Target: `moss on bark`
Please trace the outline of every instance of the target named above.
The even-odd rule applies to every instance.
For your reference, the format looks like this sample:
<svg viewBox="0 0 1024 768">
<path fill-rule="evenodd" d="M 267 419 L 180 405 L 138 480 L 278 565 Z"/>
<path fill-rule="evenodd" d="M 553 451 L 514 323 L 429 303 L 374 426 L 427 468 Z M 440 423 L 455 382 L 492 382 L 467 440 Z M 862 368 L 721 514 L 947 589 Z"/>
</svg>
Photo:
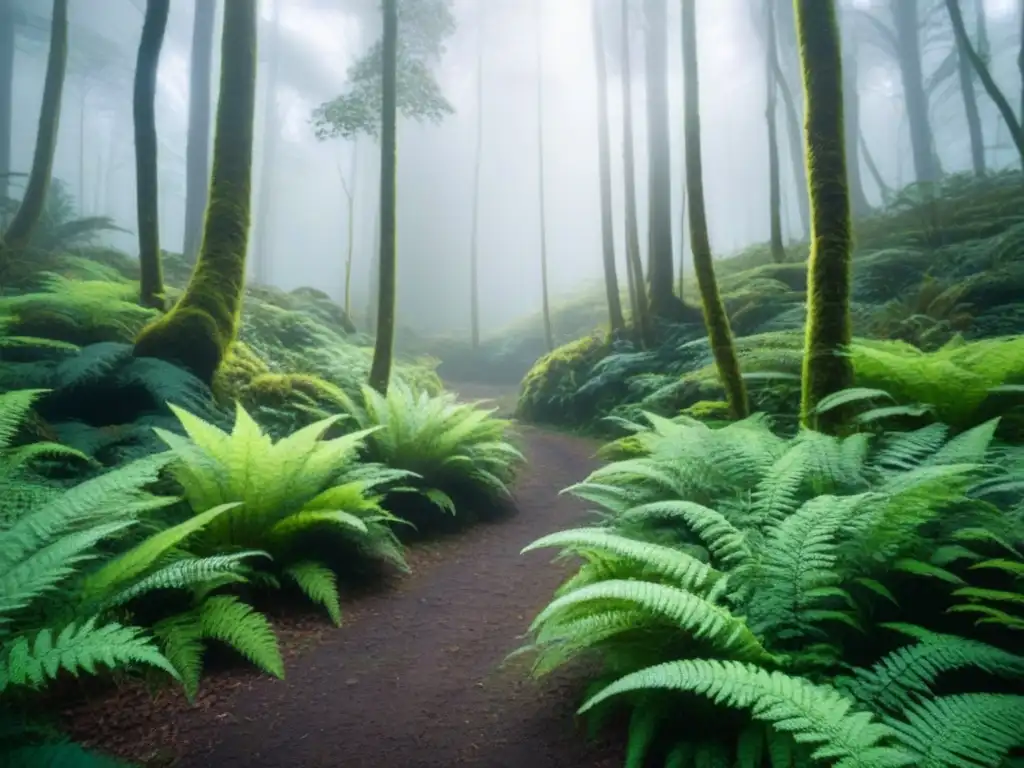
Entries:
<svg viewBox="0 0 1024 768">
<path fill-rule="evenodd" d="M 825 396 L 853 385 L 853 368 L 850 359 L 842 353 L 851 340 L 850 297 L 852 251 L 849 190 L 847 183 L 844 135 L 842 57 L 834 0 L 794 0 L 806 106 L 805 145 L 811 208 L 811 249 L 809 261 L 807 298 L 808 310 L 803 368 L 801 419 L 803 425 L 834 433 L 841 427 L 846 415 L 841 409 L 834 409 L 819 417 L 815 413 L 816 404 Z"/>
<path fill-rule="evenodd" d="M 160 358 L 184 367 L 209 384 L 235 337 L 244 288 L 247 241 L 250 223 L 253 128 L 255 101 L 257 26 L 256 3 L 246 0 L 224 4 L 220 93 L 216 121 L 212 179 L 200 253 L 185 293 L 168 314 L 143 329 L 136 340 L 135 355 Z"/>
<path fill-rule="evenodd" d="M 726 392 L 730 413 L 736 419 L 746 417 L 749 407 L 747 394 L 740 370 L 727 314 L 717 285 L 707 225 L 703 190 L 699 106 L 699 82 L 695 3 L 682 3 L 682 29 L 686 170 L 692 257 L 702 302 L 705 323 L 717 368 Z"/>
</svg>

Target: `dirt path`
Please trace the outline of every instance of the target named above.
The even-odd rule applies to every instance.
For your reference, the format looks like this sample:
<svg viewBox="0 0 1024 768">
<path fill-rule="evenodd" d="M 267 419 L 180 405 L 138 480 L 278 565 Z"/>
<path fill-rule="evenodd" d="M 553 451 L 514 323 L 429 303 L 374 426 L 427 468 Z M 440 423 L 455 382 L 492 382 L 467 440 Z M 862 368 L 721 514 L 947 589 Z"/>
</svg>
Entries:
<svg viewBox="0 0 1024 768">
<path fill-rule="evenodd" d="M 523 428 L 522 433 L 529 462 L 516 489 L 519 513 L 505 521 L 480 526 L 462 536 L 442 543 L 433 564 L 413 574 L 399 590 L 365 599 L 350 626 L 327 634 L 319 646 L 290 663 L 286 682 L 255 678 L 232 696 L 200 715 L 181 713 L 186 720 L 173 728 L 185 755 L 177 764 L 189 768 L 451 768 L 458 765 L 492 768 L 596 768 L 620 765 L 621 749 L 589 743 L 580 727 L 574 727 L 573 713 L 582 693 L 581 681 L 568 672 L 537 683 L 525 678 L 522 662 L 499 668 L 505 655 L 516 648 L 531 618 L 549 599 L 566 570 L 550 563 L 552 552 L 519 556 L 521 547 L 547 532 L 579 522 L 585 516 L 581 505 L 557 492 L 592 469 L 593 444 L 576 438 Z"/>
</svg>

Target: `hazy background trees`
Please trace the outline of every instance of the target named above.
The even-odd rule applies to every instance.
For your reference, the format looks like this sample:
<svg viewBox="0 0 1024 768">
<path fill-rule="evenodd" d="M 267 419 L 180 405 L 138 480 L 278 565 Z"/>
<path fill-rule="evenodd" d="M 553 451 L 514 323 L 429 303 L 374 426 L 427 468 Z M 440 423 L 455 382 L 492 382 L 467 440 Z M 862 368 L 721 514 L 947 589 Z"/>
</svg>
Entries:
<svg viewBox="0 0 1024 768">
<path fill-rule="evenodd" d="M 441 99 L 451 106 L 420 121 L 400 107 L 398 195 L 398 323 L 422 331 L 470 335 L 469 273 L 478 110 L 477 75 L 479 26 L 484 25 L 484 111 L 478 221 L 480 326 L 483 334 L 541 307 L 536 147 L 536 8 L 531 0 L 451 0 L 452 28 L 439 36 L 442 51 L 419 53 Z M 381 36 L 377 0 L 260 0 L 261 46 L 257 96 L 253 258 L 249 272 L 285 288 L 311 284 L 343 300 L 348 236 L 348 204 L 337 168 L 350 175 L 355 150 L 356 178 L 345 178 L 353 194 L 352 315 L 362 319 L 370 291 L 377 227 L 379 148 L 373 139 L 317 138 L 311 118 L 316 107 L 349 92 L 349 67 L 371 55 Z M 945 3 L 940 0 L 849 0 L 843 3 L 842 31 L 856 91 L 857 163 L 864 205 L 878 205 L 888 190 L 935 173 L 973 169 L 978 158 L 964 103 L 964 81 L 972 84 L 986 169 L 1020 163 L 1010 132 L 975 74 L 962 72 Z M 757 0 L 697 0 L 705 195 L 712 249 L 719 256 L 769 236 L 769 202 L 763 4 Z M 137 251 L 131 88 L 144 7 L 142 0 L 71 0 L 68 66 L 54 171 L 87 215 L 109 215 L 128 232 L 110 234 L 117 246 Z M 543 5 L 545 185 L 549 281 L 554 301 L 603 276 L 595 63 L 591 0 L 561 0 Z M 185 240 L 186 155 L 195 3 L 172 3 L 157 79 L 161 247 L 181 251 Z M 0 87 L 0 139 L 10 129 L 10 172 L 26 173 L 35 139 L 49 36 L 49 3 L 11 0 L 13 50 L 10 107 Z M 777 14 L 779 74 L 778 131 L 782 230 L 787 240 L 805 232 L 804 184 L 788 133 L 802 110 L 791 5 L 780 1 Z M 960 0 L 966 32 L 1020 118 L 1020 3 L 1016 0 Z M 618 275 L 625 286 L 620 0 L 600 0 L 606 51 L 613 210 Z M 682 100 L 678 3 L 668 2 L 667 46 L 673 243 L 681 242 Z M 639 26 L 630 32 L 639 222 L 647 222 L 646 39 Z M 217 103 L 220 7 L 214 19 L 210 101 Z M 7 70 L 7 38 L 0 36 L 0 81 Z M 916 5 L 916 36 L 901 9 Z M 631 0 L 637 26 L 644 15 L 643 0 Z M 9 182 L 19 196 L 24 180 L 15 176 Z M 647 238 L 642 231 L 639 243 L 646 266 Z M 915 40 L 921 92 L 912 59 Z"/>
</svg>

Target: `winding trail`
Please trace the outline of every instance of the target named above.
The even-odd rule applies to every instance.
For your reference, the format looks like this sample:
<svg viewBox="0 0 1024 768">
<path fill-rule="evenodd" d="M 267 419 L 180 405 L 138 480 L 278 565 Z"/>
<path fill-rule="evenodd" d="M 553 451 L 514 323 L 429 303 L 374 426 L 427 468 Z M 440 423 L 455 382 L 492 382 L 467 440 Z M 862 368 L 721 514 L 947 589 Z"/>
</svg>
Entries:
<svg viewBox="0 0 1024 768">
<path fill-rule="evenodd" d="M 464 534 L 440 542 L 425 565 L 414 562 L 414 573 L 396 589 L 358 601 L 345 627 L 325 634 L 321 644 L 290 662 L 286 682 L 255 678 L 241 684 L 241 690 L 202 713 L 179 713 L 179 765 L 188 768 L 432 768 L 475 766 L 490 768 L 600 768 L 620 765 L 621 749 L 589 741 L 572 716 L 584 688 L 580 674 L 568 672 L 536 682 L 527 678 L 523 661 L 502 666 L 503 657 L 518 647 L 528 624 L 566 574 L 566 567 L 550 563 L 553 551 L 519 555 L 520 548 L 543 534 L 582 521 L 585 509 L 575 500 L 558 492 L 593 469 L 593 443 L 574 437 L 523 427 L 518 429 L 528 460 L 516 488 L 517 514 L 497 522 L 481 524 Z"/>
</svg>

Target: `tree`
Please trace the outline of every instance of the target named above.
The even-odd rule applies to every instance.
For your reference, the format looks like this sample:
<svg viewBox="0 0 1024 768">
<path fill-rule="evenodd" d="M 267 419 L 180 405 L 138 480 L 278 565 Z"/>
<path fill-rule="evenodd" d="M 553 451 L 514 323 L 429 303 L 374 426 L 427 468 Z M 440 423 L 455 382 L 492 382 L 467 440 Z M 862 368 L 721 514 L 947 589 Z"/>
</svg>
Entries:
<svg viewBox="0 0 1024 768">
<path fill-rule="evenodd" d="M 186 190 L 183 253 L 188 262 L 193 263 L 196 259 L 200 245 L 209 184 L 210 123 L 212 62 L 216 0 L 203 0 L 195 4 L 191 51 L 186 159 Z"/>
<path fill-rule="evenodd" d="M 648 179 L 648 288 L 651 314 L 665 318 L 680 319 L 681 300 L 674 295 L 671 197 L 671 156 L 669 135 L 667 30 L 667 13 L 666 0 L 645 0 L 646 30 L 645 40 L 647 93 Z"/>
<path fill-rule="evenodd" d="M 701 131 L 699 105 L 699 79 L 695 3 L 684 0 L 682 4 L 682 40 L 685 119 L 684 123 L 688 204 L 692 256 L 702 302 L 704 320 L 719 376 L 725 390 L 731 417 L 740 419 L 748 416 L 749 406 L 745 386 L 741 374 L 727 314 L 717 285 L 707 225 L 703 187 L 701 148 Z"/>
<path fill-rule="evenodd" d="M 542 294 L 542 310 L 546 345 L 549 351 L 554 349 L 554 343 L 549 300 L 549 287 L 548 282 L 545 195 L 543 125 L 543 18 L 542 9 L 543 0 L 536 0 L 536 48 L 537 82 L 536 98 L 537 108 L 537 144 L 538 178 L 541 280 Z"/>
<path fill-rule="evenodd" d="M 841 424 L 843 409 L 833 409 L 822 415 L 816 414 L 817 405 L 826 396 L 851 386 L 854 380 L 851 359 L 842 353 L 851 340 L 850 301 L 852 240 L 844 144 L 842 53 L 834 0 L 794 0 L 806 102 L 805 140 L 812 219 L 810 260 L 808 265 L 807 318 L 802 384 L 801 421 L 806 426 L 833 433 Z"/>
<path fill-rule="evenodd" d="M 155 101 L 157 70 L 169 12 L 170 0 L 148 0 L 138 49 L 133 96 L 133 108 L 136 166 L 136 192 L 140 271 L 140 303 L 144 306 L 164 309 L 163 285 L 159 239 L 158 186 L 158 146 L 155 113 Z"/>
<path fill-rule="evenodd" d="M 777 94 L 777 39 L 774 0 L 764 0 L 766 51 L 765 77 L 766 85 L 766 111 L 769 175 L 769 204 L 770 248 L 773 260 L 777 263 L 785 262 L 786 254 L 783 239 L 781 217 L 781 188 L 776 114 Z"/>
<path fill-rule="evenodd" d="M 232 2 L 224 3 L 220 84 L 213 152 L 213 169 L 201 247 L 195 268 L 183 296 L 168 313 L 143 329 L 136 340 L 134 354 L 139 357 L 156 357 L 182 366 L 209 384 L 235 338 L 244 290 L 247 245 L 251 214 L 251 192 L 257 62 L 257 11 L 255 2 Z"/>
<path fill-rule="evenodd" d="M 27 246 L 43 212 L 50 183 L 60 121 L 62 93 L 65 79 L 68 49 L 68 0 L 54 0 L 51 24 L 50 41 L 42 102 L 40 110 L 36 143 L 30 174 L 23 198 L 14 216 L 9 223 L 0 241 L 0 276 L 4 276 L 12 266 L 12 259 Z"/>
<path fill-rule="evenodd" d="M 483 98 L 483 13 L 481 12 L 478 19 L 477 57 L 476 68 L 476 102 L 477 106 L 476 127 L 476 142 L 474 164 L 472 216 L 470 242 L 470 297 L 471 319 L 471 343 L 474 350 L 479 347 L 480 339 L 479 282 L 479 214 L 482 158 L 484 105 Z"/>
<path fill-rule="evenodd" d="M 350 318 L 351 306 L 351 280 L 354 249 L 354 225 L 355 187 L 357 178 L 358 141 L 353 141 L 352 146 L 350 172 L 351 184 L 347 180 L 339 162 L 338 169 L 340 179 L 347 204 L 347 219 L 346 230 L 347 242 L 345 266 L 343 302 L 344 310 L 347 319 Z"/>
<path fill-rule="evenodd" d="M 644 277 L 639 246 L 638 221 L 636 206 L 634 139 L 632 112 L 633 105 L 631 81 L 632 80 L 629 38 L 629 0 L 621 0 L 621 32 L 623 124 L 623 153 L 627 271 L 629 282 L 634 325 L 640 345 L 650 348 L 655 343 L 647 297 L 644 288 Z"/>
<path fill-rule="evenodd" d="M 918 0 L 890 0 L 890 8 L 895 34 L 894 46 L 902 80 L 916 180 L 920 182 L 933 182 L 938 180 L 941 174 L 937 159 L 929 114 L 929 101 L 924 86 L 921 50 L 919 37 L 921 24 L 919 16 Z"/>
<path fill-rule="evenodd" d="M 591 4 L 595 66 L 597 77 L 597 107 L 599 178 L 600 189 L 603 265 L 610 326 L 612 334 L 620 334 L 625 328 L 616 270 L 612 204 L 609 122 L 607 95 L 607 71 L 604 38 L 602 27 L 599 0 L 592 0 Z"/>
<path fill-rule="evenodd" d="M 1024 131 L 1007 99 L 993 78 L 984 61 L 974 48 L 968 36 L 958 0 L 944 0 L 957 40 L 958 50 L 970 61 L 983 86 L 1002 116 L 1009 130 L 1020 157 L 1022 165 L 1024 167 Z"/>
<path fill-rule="evenodd" d="M 253 281 L 269 285 L 271 260 L 270 227 L 274 212 L 273 199 L 279 129 L 279 120 L 277 106 L 277 91 L 281 61 L 280 16 L 281 0 L 268 0 L 272 6 L 271 30 L 268 59 L 268 75 L 266 79 L 261 153 L 261 169 L 256 211 L 255 230 L 253 240 Z"/>
<path fill-rule="evenodd" d="M 9 186 L 8 175 L 11 171 L 11 155 L 15 45 L 16 40 L 14 10 L 10 2 L 0 2 L 0 200 L 7 198 Z"/>
<path fill-rule="evenodd" d="M 380 194 L 381 240 L 379 263 L 380 285 L 378 306 L 377 331 L 369 379 L 369 385 L 383 395 L 387 393 L 392 363 L 395 317 L 396 275 L 397 98 L 398 62 L 398 0 L 383 0 L 382 76 L 381 113 L 381 149 Z"/>
</svg>

